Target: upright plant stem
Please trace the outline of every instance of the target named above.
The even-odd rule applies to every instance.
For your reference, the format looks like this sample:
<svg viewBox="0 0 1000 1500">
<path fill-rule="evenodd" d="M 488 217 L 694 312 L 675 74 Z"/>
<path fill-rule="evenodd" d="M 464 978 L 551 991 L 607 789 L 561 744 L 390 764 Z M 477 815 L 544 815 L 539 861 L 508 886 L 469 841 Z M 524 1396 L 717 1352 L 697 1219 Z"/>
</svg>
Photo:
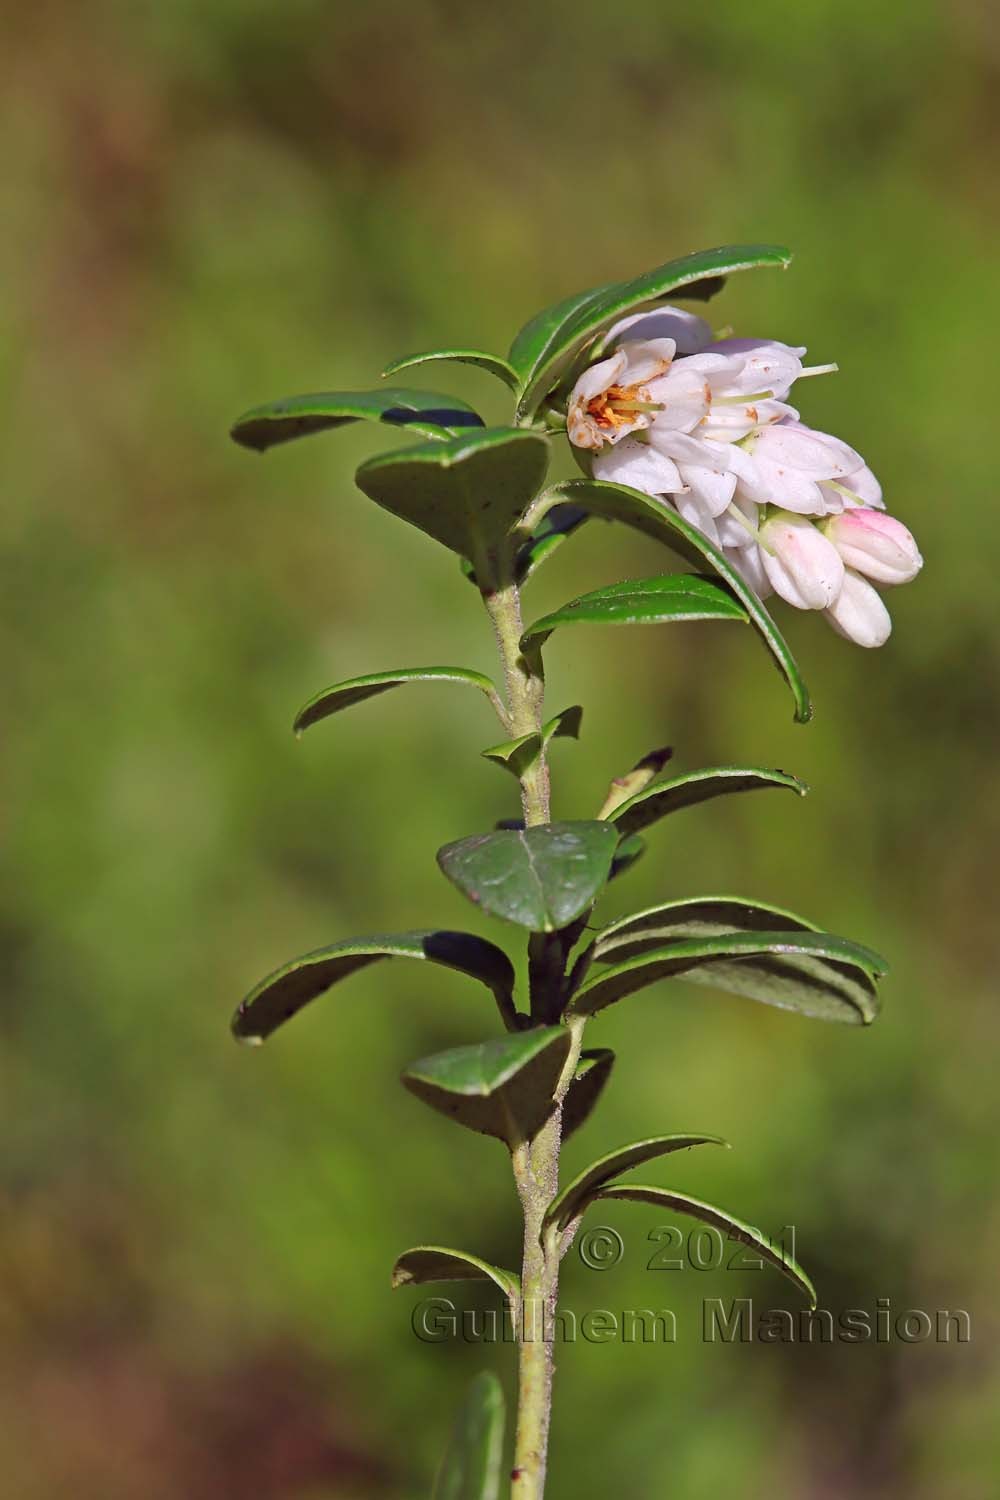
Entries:
<svg viewBox="0 0 1000 1500">
<path fill-rule="evenodd" d="M 541 730 L 544 698 L 544 680 L 539 656 L 528 658 L 521 652 L 520 641 L 523 630 L 519 589 L 510 579 L 492 591 L 484 593 L 483 597 L 495 631 L 501 658 L 512 734 L 515 738 Z M 550 791 L 547 759 L 544 748 L 520 780 L 525 824 L 530 826 L 548 822 L 550 815 Z"/>
<path fill-rule="evenodd" d="M 544 1212 L 557 1191 L 562 1119 L 562 1098 L 575 1071 L 580 1039 L 576 1036 L 557 1096 L 556 1108 L 534 1140 L 521 1143 L 512 1154 L 512 1164 L 524 1217 L 522 1277 L 518 1329 L 518 1402 L 514 1462 L 511 1478 L 511 1500 L 543 1500 L 552 1396 L 553 1367 L 551 1338 L 558 1288 L 559 1256 L 547 1254 L 540 1240 Z M 522 654 L 520 643 L 523 627 L 518 586 L 509 578 L 483 597 L 496 633 L 502 664 L 513 736 L 539 732 L 543 723 L 544 683 L 540 657 Z M 541 1022 L 551 1021 L 558 1014 L 558 990 L 562 966 L 558 940 L 536 933 L 529 942 L 532 1017 Z M 550 821 L 550 779 L 544 746 L 520 780 L 525 827 L 535 826 Z"/>
</svg>

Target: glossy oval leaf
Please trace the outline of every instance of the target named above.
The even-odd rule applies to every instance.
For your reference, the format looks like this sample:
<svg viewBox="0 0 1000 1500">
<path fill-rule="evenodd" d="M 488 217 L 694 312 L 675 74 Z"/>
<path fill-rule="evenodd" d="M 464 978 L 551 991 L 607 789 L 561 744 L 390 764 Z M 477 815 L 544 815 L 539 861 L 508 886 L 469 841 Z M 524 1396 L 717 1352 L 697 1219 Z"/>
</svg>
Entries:
<svg viewBox="0 0 1000 1500">
<path fill-rule="evenodd" d="M 818 927 L 784 908 L 729 896 L 708 896 L 665 903 L 622 918 L 604 928 L 598 935 L 590 949 L 595 961 L 618 962 L 662 946 L 675 939 L 723 934 L 735 931 L 819 931 Z"/>
<path fill-rule="evenodd" d="M 432 438 L 450 439 L 454 429 L 483 428 L 483 420 L 472 407 L 460 399 L 436 392 L 386 386 L 377 390 L 327 392 L 299 395 L 265 403 L 246 412 L 234 424 L 229 435 L 240 445 L 261 452 L 282 443 L 359 421 L 372 421 L 405 428 Z"/>
<path fill-rule="evenodd" d="M 516 389 L 518 381 L 517 373 L 507 361 L 501 357 L 487 352 L 471 349 L 454 348 L 426 351 L 405 355 L 391 362 L 382 373 L 382 378 L 388 378 L 407 369 L 431 362 L 452 362 L 481 368 L 498 378 L 511 389 Z"/>
<path fill-rule="evenodd" d="M 471 562 L 480 582 L 493 577 L 492 558 L 544 480 L 549 456 L 548 439 L 540 432 L 495 427 L 444 442 L 430 442 L 371 459 L 358 469 L 355 480 L 366 495 L 388 511 L 413 525 Z"/>
<path fill-rule="evenodd" d="M 725 795 L 775 788 L 787 788 L 803 796 L 808 790 L 806 784 L 784 771 L 759 768 L 729 767 L 715 767 L 700 770 L 645 789 L 627 800 L 609 814 L 609 819 L 626 835 L 638 832 L 676 811 Z"/>
<path fill-rule="evenodd" d="M 701 982 L 815 1018 L 865 1025 L 876 1017 L 878 1005 L 875 982 L 885 971 L 884 959 L 860 945 L 827 933 L 771 932 L 741 932 L 679 940 L 616 963 L 584 981 L 573 997 L 570 1011 L 588 1016 L 623 998 L 662 979 L 702 974 Z M 771 975 L 770 982 L 760 985 L 760 974 L 744 988 L 739 985 L 740 963 L 749 959 Z"/>
<path fill-rule="evenodd" d="M 792 256 L 784 247 L 767 245 L 725 246 L 694 253 L 666 263 L 629 281 L 612 284 L 568 299 L 537 316 L 520 332 L 510 350 L 510 361 L 520 376 L 520 392 L 517 420 L 529 418 L 583 348 L 601 332 L 625 316 L 691 286 L 699 289 L 694 295 L 701 296 L 722 278 L 741 270 L 765 267 L 787 268 Z"/>
<path fill-rule="evenodd" d="M 747 623 L 748 614 L 726 588 L 702 575 L 667 575 L 648 579 L 632 580 L 605 587 L 584 595 L 535 621 L 524 633 L 521 644 L 542 644 L 556 628 L 582 624 L 660 624 L 678 621 L 711 620 L 732 620 Z"/>
<path fill-rule="evenodd" d="M 577 479 L 555 483 L 545 492 L 545 505 L 537 507 L 536 524 L 548 513 L 548 508 L 566 503 L 613 521 L 620 521 L 664 544 L 696 566 L 706 563 L 724 582 L 742 604 L 792 691 L 798 722 L 807 722 L 813 714 L 808 692 L 792 653 L 774 621 L 759 598 L 715 546 L 668 505 L 629 487 L 592 479 Z"/>
<path fill-rule="evenodd" d="M 561 930 L 591 906 L 607 881 L 617 845 L 617 830 L 605 821 L 553 822 L 523 830 L 504 830 L 462 839 L 441 849 L 436 857 L 443 872 L 472 902 L 490 914 L 540 933 Z"/>
<path fill-rule="evenodd" d="M 481 753 L 484 757 L 501 765 L 516 777 L 520 779 L 554 738 L 578 738 L 583 713 L 582 706 L 574 705 L 562 711 L 547 722 L 540 731 L 520 736 L 512 740 L 485 749 Z"/>
<path fill-rule="evenodd" d="M 720 1208 L 676 1191 L 647 1185 L 614 1184 L 601 1188 L 595 1196 L 601 1200 L 638 1202 L 688 1215 L 721 1231 L 729 1238 L 752 1248 L 767 1262 L 791 1280 L 807 1297 L 811 1307 L 815 1308 L 817 1301 L 815 1289 L 809 1277 L 796 1260 L 782 1248 L 776 1248 L 768 1237 L 758 1229 Z"/>
<path fill-rule="evenodd" d="M 447 1449 L 434 1484 L 431 1500 L 499 1500 L 503 1454 L 505 1407 L 502 1388 L 495 1374 L 483 1371 L 473 1380 L 456 1417 Z"/>
<path fill-rule="evenodd" d="M 550 1230 L 560 1232 L 582 1213 L 601 1188 L 623 1173 L 659 1157 L 705 1144 L 714 1144 L 727 1147 L 729 1143 L 713 1135 L 691 1134 L 671 1134 L 642 1140 L 611 1152 L 594 1162 L 564 1187 L 550 1205 L 543 1219 L 543 1233 Z"/>
<path fill-rule="evenodd" d="M 620 283 L 610 282 L 569 296 L 535 314 L 517 333 L 509 351 L 508 359 L 511 366 L 516 371 L 521 392 L 525 394 L 536 378 L 542 379 L 551 361 L 556 360 L 570 329 L 577 318 L 582 317 L 590 306 L 596 305 L 603 296 L 613 291 Z"/>
<path fill-rule="evenodd" d="M 585 1123 L 593 1111 L 608 1081 L 615 1062 L 615 1053 L 609 1049 L 584 1049 L 581 1053 L 574 1077 L 570 1084 L 563 1102 L 562 1119 L 562 1136 L 565 1141 Z"/>
<path fill-rule="evenodd" d="M 468 1129 L 504 1140 L 511 1149 L 534 1136 L 552 1112 L 554 1093 L 571 1046 L 570 1032 L 565 1026 L 535 1028 L 483 1043 L 454 1049 L 419 1060 L 405 1070 L 401 1077 L 405 1086 L 424 1102 Z"/>
<path fill-rule="evenodd" d="M 351 974 L 375 962 L 395 958 L 427 960 L 475 978 L 491 989 L 503 1016 L 512 1023 L 514 972 L 508 956 L 493 943 L 470 933 L 429 929 L 409 932 L 353 938 L 299 957 L 279 968 L 256 985 L 242 1001 L 233 1018 L 232 1031 L 238 1040 L 254 1045 L 262 1042 L 308 1003 Z"/>
<path fill-rule="evenodd" d="M 487 676 L 474 670 L 458 667 L 433 666 L 420 668 L 409 668 L 364 675 L 343 681 L 325 689 L 307 702 L 298 712 L 293 727 L 296 734 L 300 734 L 308 727 L 342 710 L 403 685 L 415 682 L 456 682 L 476 687 L 484 694 L 501 717 L 505 717 L 505 711 L 495 685 Z"/>
<path fill-rule="evenodd" d="M 507 1298 L 516 1299 L 520 1294 L 520 1279 L 514 1272 L 503 1269 L 467 1252 L 439 1246 L 419 1246 L 407 1250 L 397 1259 L 391 1274 L 391 1285 L 393 1289 L 408 1285 L 419 1285 L 442 1281 L 490 1280 L 496 1284 Z"/>
</svg>

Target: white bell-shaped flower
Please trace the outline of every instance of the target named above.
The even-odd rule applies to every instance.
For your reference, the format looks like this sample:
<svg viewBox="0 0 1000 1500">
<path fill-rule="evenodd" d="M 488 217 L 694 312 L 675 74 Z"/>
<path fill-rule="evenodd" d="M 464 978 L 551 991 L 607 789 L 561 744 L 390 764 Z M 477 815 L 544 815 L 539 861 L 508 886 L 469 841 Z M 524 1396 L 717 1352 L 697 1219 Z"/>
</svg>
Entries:
<svg viewBox="0 0 1000 1500">
<path fill-rule="evenodd" d="M 760 560 L 764 571 L 775 592 L 799 609 L 825 609 L 833 605 L 843 584 L 845 568 L 838 551 L 809 519 L 786 511 L 779 511 L 769 516 L 760 529 Z"/>
<path fill-rule="evenodd" d="M 648 427 L 656 409 L 657 396 L 653 394 L 653 384 L 670 369 L 676 346 L 672 338 L 624 344 L 610 356 L 585 370 L 574 386 L 567 409 L 567 433 L 574 446 L 598 451 L 608 444 L 614 444 L 634 431 Z"/>
<path fill-rule="evenodd" d="M 844 501 L 832 487 L 820 488 L 823 481 L 845 481 L 848 476 L 864 467 L 864 460 L 844 442 L 830 435 L 814 431 L 798 421 L 783 421 L 758 432 L 743 446 L 753 461 L 751 473 L 740 478 L 740 494 L 758 504 L 769 504 L 804 515 L 820 516 L 843 509 Z"/>
</svg>

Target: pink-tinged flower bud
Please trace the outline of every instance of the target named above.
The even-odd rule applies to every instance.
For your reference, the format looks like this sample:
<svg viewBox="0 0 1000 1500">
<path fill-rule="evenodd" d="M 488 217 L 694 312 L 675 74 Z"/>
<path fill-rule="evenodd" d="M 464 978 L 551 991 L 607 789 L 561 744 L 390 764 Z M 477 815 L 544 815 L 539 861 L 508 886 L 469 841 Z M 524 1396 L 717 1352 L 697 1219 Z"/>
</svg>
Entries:
<svg viewBox="0 0 1000 1500">
<path fill-rule="evenodd" d="M 877 591 L 856 573 L 847 569 L 840 594 L 824 614 L 838 634 L 865 648 L 875 648 L 885 643 L 891 633 L 892 626 L 889 612 Z"/>
<path fill-rule="evenodd" d="M 912 580 L 921 568 L 923 561 L 913 536 L 901 522 L 881 511 L 864 508 L 851 508 L 823 523 L 823 532 L 836 548 L 846 565 L 859 573 L 884 584 L 901 584 Z"/>
<path fill-rule="evenodd" d="M 760 527 L 761 562 L 771 586 L 785 600 L 800 609 L 826 609 L 832 605 L 840 592 L 844 578 L 844 564 L 837 550 L 808 518 L 779 510 Z"/>
</svg>

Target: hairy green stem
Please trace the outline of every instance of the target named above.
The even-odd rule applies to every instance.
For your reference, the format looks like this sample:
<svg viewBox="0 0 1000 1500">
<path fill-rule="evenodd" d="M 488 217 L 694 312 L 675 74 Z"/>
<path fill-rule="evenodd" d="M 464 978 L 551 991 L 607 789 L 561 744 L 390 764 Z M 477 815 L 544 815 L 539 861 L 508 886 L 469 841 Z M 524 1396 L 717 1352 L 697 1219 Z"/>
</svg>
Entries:
<svg viewBox="0 0 1000 1500">
<path fill-rule="evenodd" d="M 519 589 L 512 580 L 505 580 L 495 589 L 484 593 L 483 598 L 497 637 L 507 695 L 508 714 L 512 736 L 516 737 L 541 731 L 544 697 L 544 678 L 539 654 L 524 655 L 520 644 L 523 631 Z M 548 822 L 550 817 L 550 794 L 547 758 L 543 747 L 521 778 L 521 793 L 525 824 L 530 826 Z"/>
<path fill-rule="evenodd" d="M 575 1071 L 581 1036 L 574 1030 L 572 1047 L 549 1119 L 531 1142 L 523 1142 L 512 1152 L 512 1164 L 524 1219 L 521 1295 L 518 1321 L 518 1402 L 511 1500 L 543 1500 L 554 1369 L 551 1340 L 558 1289 L 559 1255 L 541 1243 L 544 1213 L 558 1190 L 563 1098 Z M 483 597 L 495 631 L 502 664 L 512 735 L 539 734 L 543 723 L 544 679 L 540 653 L 521 651 L 523 627 L 518 586 L 509 575 Z M 559 1018 L 565 955 L 559 935 L 533 934 L 528 945 L 532 1020 L 548 1025 Z M 537 756 L 520 777 L 525 827 L 550 822 L 550 781 L 545 746 L 541 745 Z"/>
</svg>

